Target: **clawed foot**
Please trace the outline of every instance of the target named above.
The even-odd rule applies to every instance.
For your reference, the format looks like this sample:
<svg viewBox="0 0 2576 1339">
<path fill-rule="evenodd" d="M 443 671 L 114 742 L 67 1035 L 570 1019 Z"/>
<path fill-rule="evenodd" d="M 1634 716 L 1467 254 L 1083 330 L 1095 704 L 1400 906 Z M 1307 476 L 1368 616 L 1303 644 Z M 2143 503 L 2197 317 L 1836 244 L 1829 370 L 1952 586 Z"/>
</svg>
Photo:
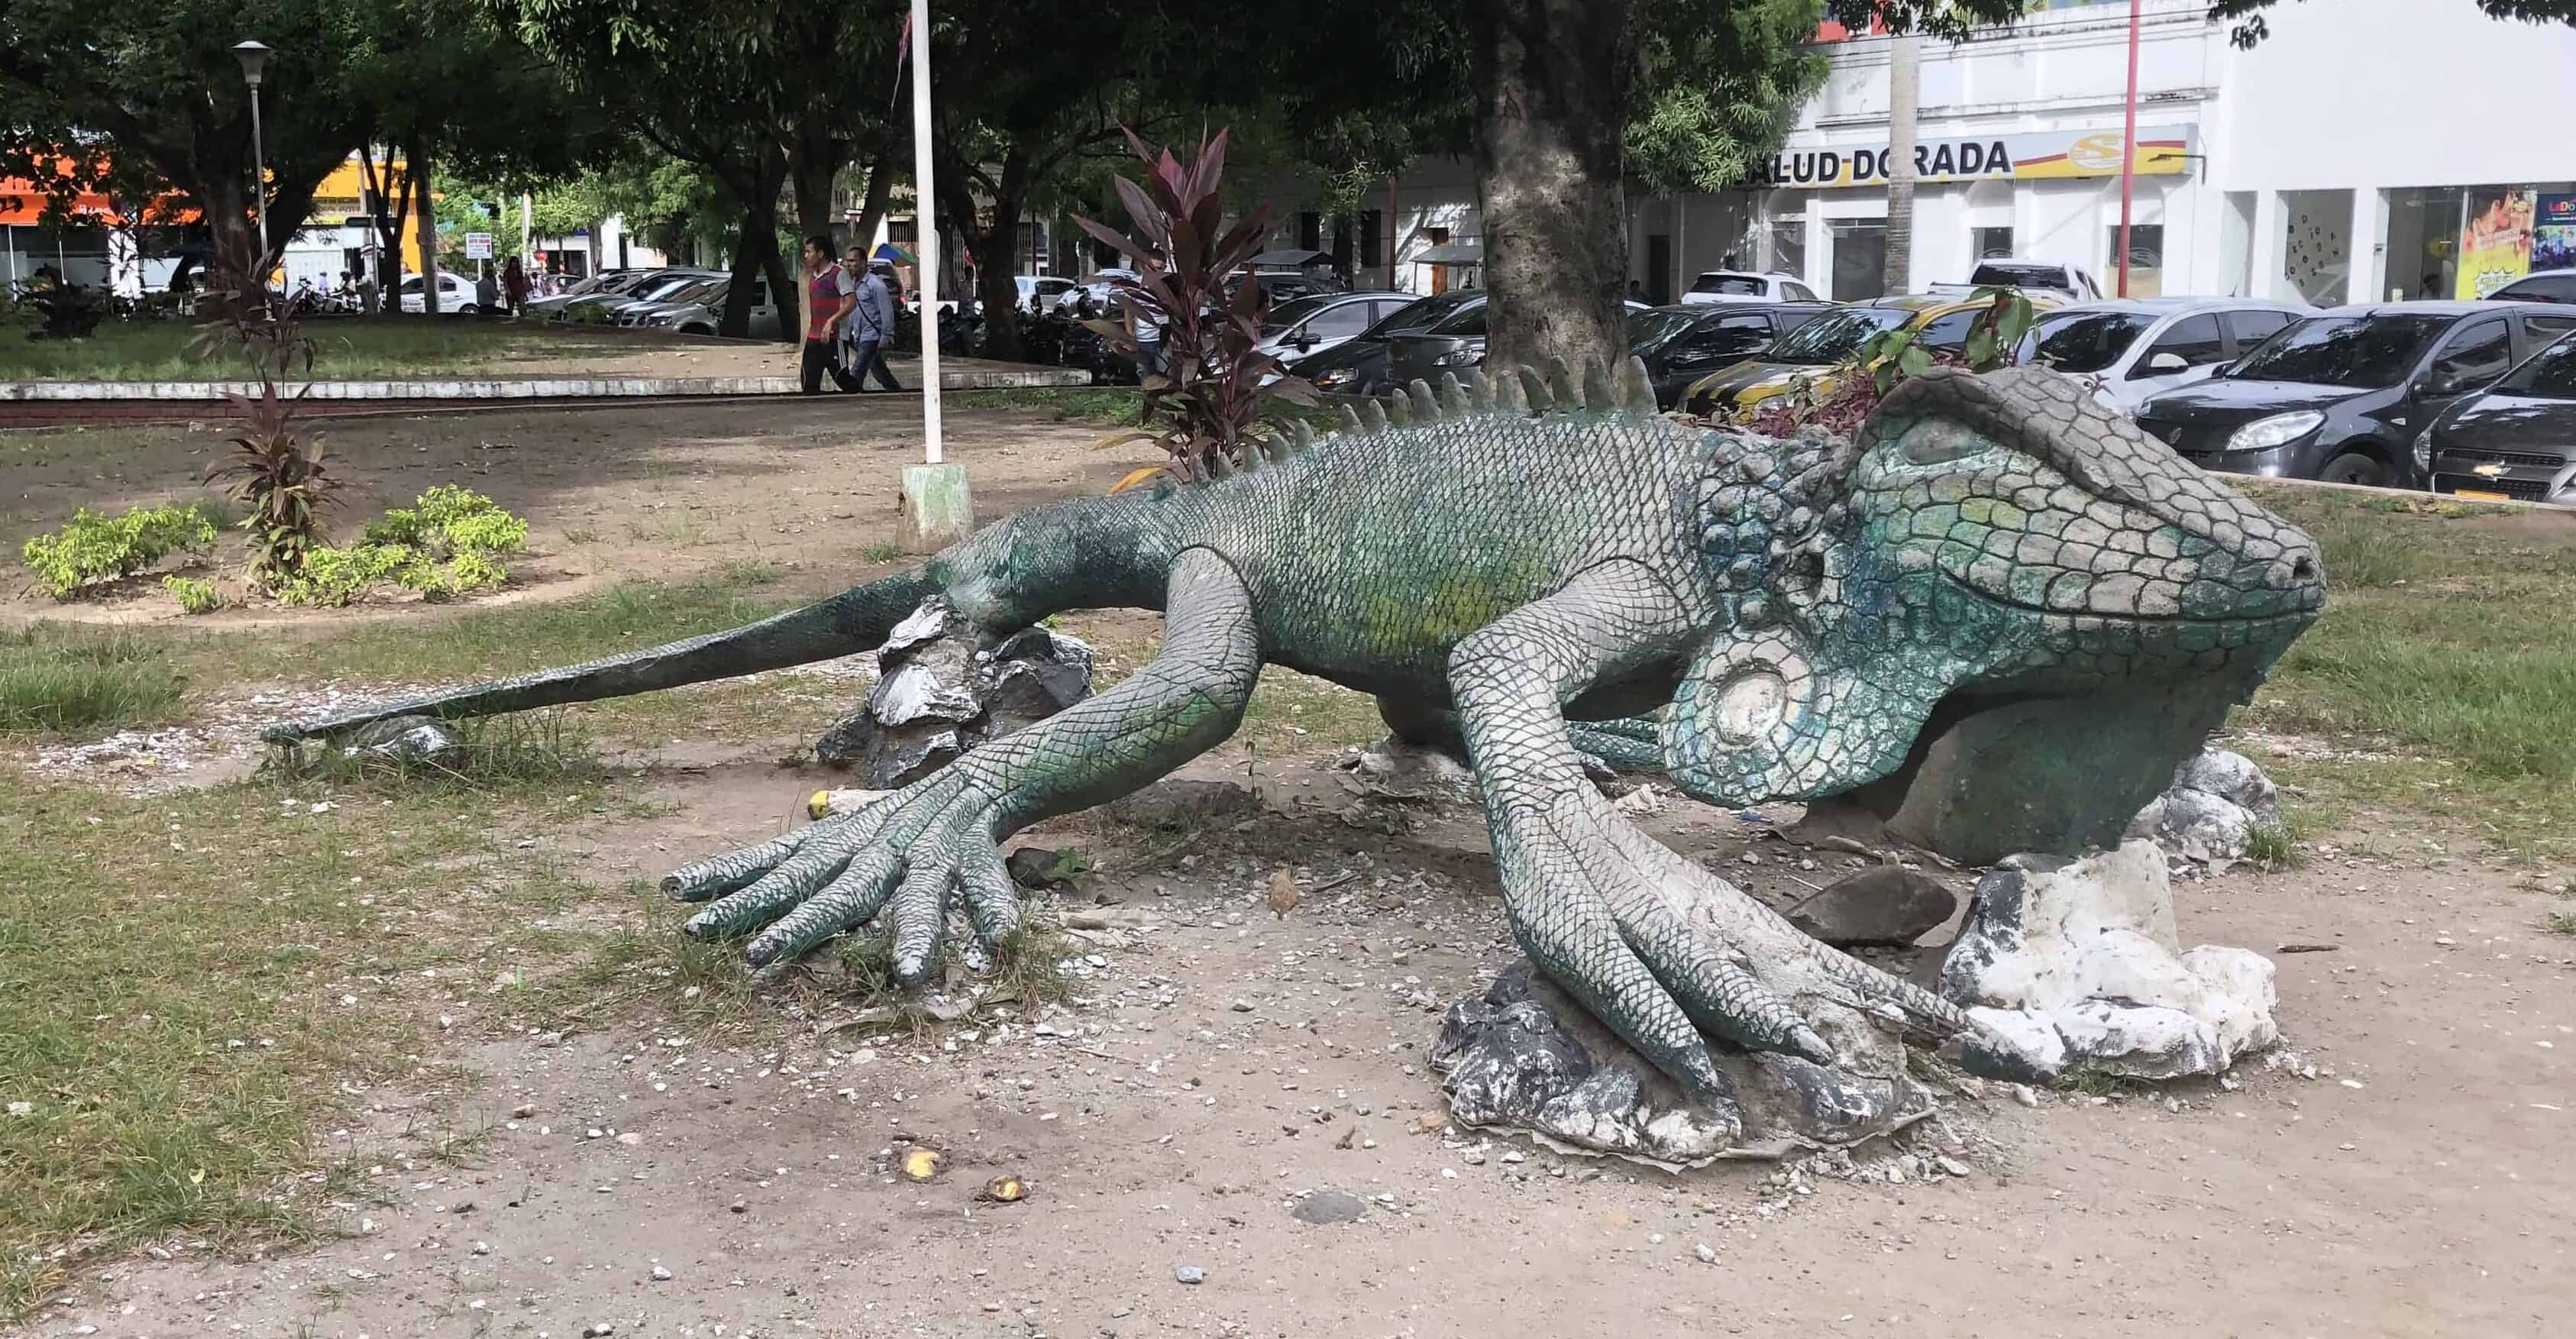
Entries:
<svg viewBox="0 0 2576 1339">
<path fill-rule="evenodd" d="M 993 835 L 994 795 L 951 768 L 897 792 L 854 814 L 828 819 L 778 839 L 684 867 L 663 880 L 663 889 L 682 901 L 713 903 L 687 921 L 685 932 L 706 939 L 755 932 L 745 956 L 754 968 L 793 958 L 830 937 L 885 915 L 892 928 L 895 980 L 907 987 L 925 982 L 937 967 L 951 896 L 961 894 L 978 939 L 994 948 L 1017 927 L 1017 895 Z"/>
<path fill-rule="evenodd" d="M 1868 1070 L 1874 1026 L 1882 1024 L 1916 1040 L 1939 1041 L 1973 1029 L 1969 1019 L 1945 1000 L 1812 939 L 1758 902 L 1640 832 L 1585 783 L 1512 807 L 1496 836 L 1514 934 L 1539 965 L 1652 1062 L 1712 1106 L 1732 1109 L 1735 1095 L 1710 1055 L 1710 1038 L 1747 1048 L 1788 1053 L 1830 1068 Z"/>
</svg>

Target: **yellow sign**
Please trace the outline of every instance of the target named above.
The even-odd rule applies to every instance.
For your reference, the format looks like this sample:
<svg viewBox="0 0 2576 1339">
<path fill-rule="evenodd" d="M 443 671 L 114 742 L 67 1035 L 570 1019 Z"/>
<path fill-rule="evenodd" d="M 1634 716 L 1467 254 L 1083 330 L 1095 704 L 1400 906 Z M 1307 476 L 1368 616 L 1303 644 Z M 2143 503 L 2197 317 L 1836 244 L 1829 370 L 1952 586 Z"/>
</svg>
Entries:
<svg viewBox="0 0 2576 1339">
<path fill-rule="evenodd" d="M 2087 178 L 2118 175 L 2123 168 L 2123 139 L 2118 130 L 1930 139 L 1916 144 L 1916 180 L 1925 183 L 1986 180 Z M 1888 147 L 1867 145 L 1787 149 L 1757 167 L 1752 185 L 1812 189 L 1876 185 L 1886 181 Z M 2188 172 L 2194 145 L 2193 126 L 2141 127 L 2130 155 L 2135 175 L 2179 175 Z"/>
</svg>

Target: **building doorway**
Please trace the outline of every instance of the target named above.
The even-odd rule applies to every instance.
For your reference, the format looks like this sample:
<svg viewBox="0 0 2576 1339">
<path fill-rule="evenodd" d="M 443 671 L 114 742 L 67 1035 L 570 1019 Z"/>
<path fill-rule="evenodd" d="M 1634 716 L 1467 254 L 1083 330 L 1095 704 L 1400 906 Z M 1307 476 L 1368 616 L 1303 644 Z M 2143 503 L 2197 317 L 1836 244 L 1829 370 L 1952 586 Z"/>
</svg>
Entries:
<svg viewBox="0 0 2576 1339">
<path fill-rule="evenodd" d="M 1886 225 L 1883 219 L 1829 220 L 1829 246 L 1832 298 L 1840 302 L 1866 301 L 1886 294 Z"/>
<path fill-rule="evenodd" d="M 1651 234 L 1647 239 L 1647 255 L 1645 288 L 1650 305 L 1661 306 L 1672 302 L 1671 284 L 1673 265 L 1672 237 L 1668 234 Z"/>
</svg>

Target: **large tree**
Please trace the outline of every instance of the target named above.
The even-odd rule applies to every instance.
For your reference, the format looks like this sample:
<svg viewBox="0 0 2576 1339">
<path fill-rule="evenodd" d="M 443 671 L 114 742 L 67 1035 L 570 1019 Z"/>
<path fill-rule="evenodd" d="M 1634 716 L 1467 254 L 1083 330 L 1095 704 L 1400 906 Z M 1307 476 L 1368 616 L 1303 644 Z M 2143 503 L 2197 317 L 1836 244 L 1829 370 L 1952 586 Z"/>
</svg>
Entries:
<svg viewBox="0 0 2576 1339">
<path fill-rule="evenodd" d="M 807 234 L 828 232 L 832 224 L 833 181 L 857 149 L 886 145 L 885 116 L 894 104 L 892 46 L 901 9 L 896 0 L 722 0 L 700 5 L 655 5 L 636 0 L 482 0 L 601 105 L 613 109 L 640 135 L 669 156 L 702 168 L 739 218 L 731 290 L 720 329 L 745 335 L 753 276 L 765 276 L 779 297 L 780 337 L 794 340 L 797 281 L 777 243 L 782 226 L 790 222 Z M 780 211 L 781 196 L 793 196 L 797 215 L 790 221 Z"/>
<path fill-rule="evenodd" d="M 78 0 L 7 0 L 0 4 L 0 100 L 13 167 L 52 158 L 79 174 L 132 168 L 137 161 L 194 202 L 217 234 L 247 235 L 255 219 L 253 139 L 248 89 L 231 46 L 254 37 L 272 48 L 261 89 L 269 249 L 279 248 L 305 222 L 317 186 L 363 142 L 373 107 L 372 92 L 342 56 L 352 34 L 393 0 L 171 0 L 151 5 L 111 8 Z"/>
</svg>

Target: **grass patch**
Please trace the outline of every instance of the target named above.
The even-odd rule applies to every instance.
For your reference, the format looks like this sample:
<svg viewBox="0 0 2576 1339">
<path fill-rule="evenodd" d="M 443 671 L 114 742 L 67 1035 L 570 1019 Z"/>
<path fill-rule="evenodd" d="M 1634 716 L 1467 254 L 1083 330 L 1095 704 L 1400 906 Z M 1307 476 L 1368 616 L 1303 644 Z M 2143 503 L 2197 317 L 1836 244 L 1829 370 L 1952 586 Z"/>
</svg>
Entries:
<svg viewBox="0 0 2576 1339">
<path fill-rule="evenodd" d="M 300 781 L 315 781 L 334 788 L 389 793 L 399 790 L 487 790 L 518 786 L 557 788 L 568 782 L 596 782 L 605 772 L 591 738 L 560 711 L 449 721 L 440 727 L 456 739 L 455 749 L 426 757 L 405 749 L 345 748 L 312 740 L 274 750 L 272 757 L 279 774 Z"/>
<path fill-rule="evenodd" d="M 158 642 L 129 631 L 40 623 L 25 628 L 0 630 L 0 734 L 60 734 L 107 731 L 171 718 L 179 707 L 180 686 Z"/>
<path fill-rule="evenodd" d="M 2258 825 L 2249 828 L 2247 834 L 2248 857 L 2258 870 L 2268 873 L 2295 867 L 2300 861 L 2298 849 L 2290 831 L 2282 825 Z"/>
<path fill-rule="evenodd" d="M 532 375 L 576 370 L 584 361 L 647 352 L 667 342 L 656 337 L 572 328 L 462 319 L 336 318 L 311 320 L 304 326 L 315 342 L 314 376 L 320 379 L 406 377 L 459 374 Z M 0 337 L 0 380 L 231 380 L 249 378 L 250 368 L 235 354 L 199 359 L 189 348 L 197 332 L 193 322 L 104 323 L 91 338 L 74 341 L 32 341 Z"/>
<path fill-rule="evenodd" d="M 524 797 L 504 805 L 468 794 L 393 793 L 362 804 L 318 805 L 267 784 L 239 784 L 139 801 L 105 801 L 90 788 L 19 783 L 17 801 L 0 814 L 0 1098 L 14 1114 L 0 1115 L 0 1322 L 41 1302 L 88 1259 L 169 1234 L 228 1243 L 307 1236 L 322 1229 L 308 1213 L 331 1158 L 316 1142 L 346 1101 L 339 1084 L 417 1078 L 423 1016 L 459 990 L 449 972 L 509 957 L 525 919 L 508 839 L 531 818 Z"/>
<path fill-rule="evenodd" d="M 475 680 L 597 658 L 748 623 L 778 611 L 786 601 L 750 599 L 739 582 L 720 580 L 682 585 L 630 580 L 578 599 L 549 604 L 459 610 L 431 621 L 407 619 L 363 623 L 326 637 L 304 640 L 228 636 L 194 641 L 179 656 L 193 675 L 209 682 L 288 681 L 434 682 Z"/>
<path fill-rule="evenodd" d="M 2546 927 L 2550 932 L 2567 936 L 2576 937 L 2576 909 L 2562 908 L 2551 911 L 2546 918 Z"/>
<path fill-rule="evenodd" d="M 2525 855 L 2566 849 L 2576 822 L 2576 622 L 2562 615 L 2576 597 L 2576 528 L 2551 515 L 2272 487 L 2256 490 L 2265 503 L 2305 527 L 2321 546 L 2330 590 L 2326 614 L 2288 651 L 2242 721 L 2267 729 L 2318 738 L 2383 757 L 2283 764 L 2328 798 L 2378 803 L 2443 801 Z"/>
</svg>

